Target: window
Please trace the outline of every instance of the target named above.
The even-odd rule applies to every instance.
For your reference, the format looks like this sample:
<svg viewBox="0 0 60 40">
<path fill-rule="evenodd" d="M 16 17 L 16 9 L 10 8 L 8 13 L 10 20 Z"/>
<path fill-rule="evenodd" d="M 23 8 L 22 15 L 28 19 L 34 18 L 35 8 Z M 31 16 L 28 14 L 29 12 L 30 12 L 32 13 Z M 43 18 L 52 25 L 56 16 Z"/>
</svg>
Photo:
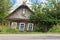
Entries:
<svg viewBox="0 0 60 40">
<path fill-rule="evenodd" d="M 20 23 L 19 30 L 24 31 L 25 25 L 25 23 Z"/>
<path fill-rule="evenodd" d="M 12 28 L 16 28 L 17 27 L 17 23 L 16 22 L 12 22 L 11 26 Z"/>
<path fill-rule="evenodd" d="M 28 23 L 28 29 L 26 30 L 30 31 L 33 31 L 33 23 Z"/>
<path fill-rule="evenodd" d="M 22 9 L 22 13 L 25 14 L 26 13 L 26 9 Z"/>
</svg>

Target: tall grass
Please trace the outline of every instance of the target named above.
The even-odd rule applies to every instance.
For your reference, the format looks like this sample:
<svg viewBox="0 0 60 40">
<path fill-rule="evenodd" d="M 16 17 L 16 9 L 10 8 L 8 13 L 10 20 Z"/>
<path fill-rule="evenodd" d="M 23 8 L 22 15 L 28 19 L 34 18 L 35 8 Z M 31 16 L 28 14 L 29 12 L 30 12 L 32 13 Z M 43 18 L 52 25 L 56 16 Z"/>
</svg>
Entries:
<svg viewBox="0 0 60 40">
<path fill-rule="evenodd" d="M 43 34 L 42 32 L 25 32 L 27 31 L 21 32 L 20 30 L 9 27 L 5 26 L 0 26 L 0 34 Z M 48 32 L 44 33 L 44 34 L 49 33 L 60 33 L 60 25 L 54 25 Z"/>
<path fill-rule="evenodd" d="M 18 33 L 19 31 L 19 30 L 9 27 L 4 26 L 0 26 L 0 33 Z"/>
<path fill-rule="evenodd" d="M 56 25 L 54 25 L 49 31 L 49 32 L 54 33 L 60 33 L 60 25 L 58 24 Z"/>
</svg>

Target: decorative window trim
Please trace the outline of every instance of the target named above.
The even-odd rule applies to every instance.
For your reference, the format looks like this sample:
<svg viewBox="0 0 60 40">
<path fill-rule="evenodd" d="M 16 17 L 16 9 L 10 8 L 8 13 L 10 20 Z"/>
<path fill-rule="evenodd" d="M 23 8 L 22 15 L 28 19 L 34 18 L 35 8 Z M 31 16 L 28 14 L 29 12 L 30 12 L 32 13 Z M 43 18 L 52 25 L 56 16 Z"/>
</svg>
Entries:
<svg viewBox="0 0 60 40">
<path fill-rule="evenodd" d="M 24 24 L 24 30 L 25 28 L 25 23 L 20 23 L 19 27 L 19 31 L 21 27 L 21 24 Z"/>
<path fill-rule="evenodd" d="M 27 31 L 28 29 L 29 31 L 29 24 L 32 24 L 32 30 L 33 32 L 33 28 L 34 24 L 32 23 L 28 23 Z"/>
</svg>

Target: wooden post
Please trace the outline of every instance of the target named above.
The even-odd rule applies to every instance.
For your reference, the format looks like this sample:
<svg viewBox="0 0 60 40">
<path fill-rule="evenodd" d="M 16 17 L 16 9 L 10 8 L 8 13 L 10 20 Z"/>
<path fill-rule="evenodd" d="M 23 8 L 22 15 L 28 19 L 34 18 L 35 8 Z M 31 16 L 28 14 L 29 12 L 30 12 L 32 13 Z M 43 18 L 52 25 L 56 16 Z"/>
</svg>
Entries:
<svg viewBox="0 0 60 40">
<path fill-rule="evenodd" d="M 19 29 L 19 22 L 17 22 L 17 29 Z"/>
<path fill-rule="evenodd" d="M 11 27 L 11 23 L 13 23 L 11 21 L 7 21 L 7 26 Z"/>
</svg>

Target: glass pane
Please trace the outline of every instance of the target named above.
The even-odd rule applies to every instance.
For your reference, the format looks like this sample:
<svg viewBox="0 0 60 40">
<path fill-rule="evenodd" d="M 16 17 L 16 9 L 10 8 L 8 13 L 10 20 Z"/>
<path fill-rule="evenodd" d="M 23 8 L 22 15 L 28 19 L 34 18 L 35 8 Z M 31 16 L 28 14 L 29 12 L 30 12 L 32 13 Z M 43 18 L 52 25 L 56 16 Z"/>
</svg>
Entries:
<svg viewBox="0 0 60 40">
<path fill-rule="evenodd" d="M 32 24 L 29 24 L 29 30 L 32 30 Z"/>
<path fill-rule="evenodd" d="M 12 28 L 16 28 L 17 27 L 17 23 L 16 22 L 12 22 L 11 26 Z"/>
<path fill-rule="evenodd" d="M 20 29 L 23 30 L 24 30 L 24 24 L 21 24 Z"/>
<path fill-rule="evenodd" d="M 23 10 L 23 14 L 25 14 L 26 10 L 24 8 Z"/>
</svg>

